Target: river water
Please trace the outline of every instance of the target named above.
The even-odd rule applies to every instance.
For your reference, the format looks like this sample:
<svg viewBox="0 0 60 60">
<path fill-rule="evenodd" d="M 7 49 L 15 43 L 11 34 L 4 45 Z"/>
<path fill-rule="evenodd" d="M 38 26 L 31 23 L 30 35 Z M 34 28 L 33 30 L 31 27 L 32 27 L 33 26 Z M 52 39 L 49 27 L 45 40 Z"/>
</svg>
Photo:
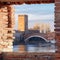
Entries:
<svg viewBox="0 0 60 60">
<path fill-rule="evenodd" d="M 42 46 L 44 47 L 33 45 L 26 45 L 25 47 L 27 52 L 55 52 L 56 50 L 55 45 L 53 44 L 50 46 Z M 13 48 L 14 52 L 18 52 L 20 47 L 20 45 L 14 45 Z"/>
</svg>

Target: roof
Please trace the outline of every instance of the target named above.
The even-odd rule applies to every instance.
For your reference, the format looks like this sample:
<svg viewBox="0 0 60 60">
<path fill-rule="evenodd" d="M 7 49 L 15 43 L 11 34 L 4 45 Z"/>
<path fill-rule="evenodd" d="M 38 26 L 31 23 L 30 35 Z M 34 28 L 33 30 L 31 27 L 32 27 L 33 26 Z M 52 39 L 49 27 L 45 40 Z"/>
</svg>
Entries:
<svg viewBox="0 0 60 60">
<path fill-rule="evenodd" d="M 54 0 L 0 0 L 0 3 L 9 4 L 24 4 L 22 3 L 31 4 L 35 4 L 38 3 L 36 4 L 47 3 L 54 3 L 56 1 Z"/>
</svg>

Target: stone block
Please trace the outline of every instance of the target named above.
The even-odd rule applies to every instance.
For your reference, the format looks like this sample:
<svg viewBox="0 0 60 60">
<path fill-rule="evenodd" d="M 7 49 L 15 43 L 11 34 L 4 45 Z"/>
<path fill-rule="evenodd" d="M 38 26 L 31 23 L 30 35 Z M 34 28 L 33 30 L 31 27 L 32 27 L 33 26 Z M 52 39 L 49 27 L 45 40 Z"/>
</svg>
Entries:
<svg viewBox="0 0 60 60">
<path fill-rule="evenodd" d="M 59 7 L 55 7 L 55 12 L 60 12 L 60 5 Z"/>
<path fill-rule="evenodd" d="M 59 3 L 60 1 L 60 0 L 55 0 L 55 3 Z"/>
</svg>

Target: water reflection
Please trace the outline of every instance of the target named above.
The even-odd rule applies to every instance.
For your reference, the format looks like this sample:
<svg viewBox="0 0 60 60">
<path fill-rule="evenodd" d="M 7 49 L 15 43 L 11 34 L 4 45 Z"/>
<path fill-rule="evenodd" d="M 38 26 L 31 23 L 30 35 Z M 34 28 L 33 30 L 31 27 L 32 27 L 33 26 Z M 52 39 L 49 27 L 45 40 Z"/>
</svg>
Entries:
<svg viewBox="0 0 60 60">
<path fill-rule="evenodd" d="M 33 45 L 25 45 L 25 46 L 26 50 L 25 48 L 26 52 L 55 52 L 56 48 L 55 50 L 55 45 L 53 44 L 50 46 L 43 46 L 39 45 L 41 46 Z M 14 52 L 21 51 L 19 50 L 21 45 L 15 45 L 13 49 L 14 49 Z"/>
<path fill-rule="evenodd" d="M 31 45 L 27 45 L 27 51 L 30 52 L 55 52 L 55 46 L 54 45 L 50 46 L 37 46 Z"/>
</svg>

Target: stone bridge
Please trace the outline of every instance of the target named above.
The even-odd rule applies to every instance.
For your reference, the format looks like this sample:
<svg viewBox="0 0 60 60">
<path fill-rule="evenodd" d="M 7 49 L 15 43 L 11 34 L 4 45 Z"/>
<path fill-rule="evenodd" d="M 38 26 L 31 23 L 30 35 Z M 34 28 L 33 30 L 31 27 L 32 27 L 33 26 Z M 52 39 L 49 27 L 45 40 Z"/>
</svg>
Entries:
<svg viewBox="0 0 60 60">
<path fill-rule="evenodd" d="M 25 40 L 31 37 L 36 37 L 34 36 L 39 37 L 40 37 L 47 40 L 47 34 L 43 33 L 32 33 L 30 34 L 25 34 L 24 36 L 24 40 Z"/>
</svg>

